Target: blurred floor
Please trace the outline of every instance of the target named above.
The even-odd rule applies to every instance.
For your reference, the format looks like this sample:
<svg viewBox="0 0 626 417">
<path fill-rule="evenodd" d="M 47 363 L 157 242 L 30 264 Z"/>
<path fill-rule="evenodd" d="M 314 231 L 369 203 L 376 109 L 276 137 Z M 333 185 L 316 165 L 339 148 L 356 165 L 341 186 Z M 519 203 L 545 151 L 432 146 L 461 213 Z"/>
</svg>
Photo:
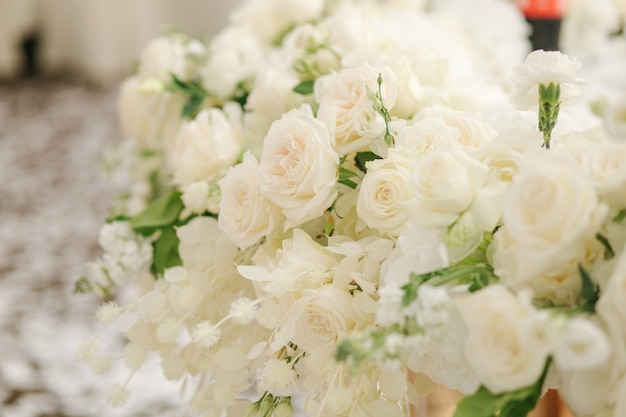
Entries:
<svg viewBox="0 0 626 417">
<path fill-rule="evenodd" d="M 98 330 L 94 314 L 97 304 L 96 297 L 72 295 L 73 283 L 84 271 L 84 264 L 97 254 L 97 235 L 116 187 L 99 173 L 97 167 L 103 151 L 121 139 L 117 124 L 115 108 L 116 91 L 96 89 L 70 80 L 27 79 L 8 84 L 0 84 L 0 415 L 4 417 L 129 416 L 172 416 L 177 409 L 175 387 L 157 382 L 163 377 L 150 371 L 135 378 L 129 387 L 135 392 L 128 406 L 120 410 L 112 410 L 104 405 L 104 393 L 109 385 L 126 375 L 94 376 L 74 359 L 74 352 L 82 339 L 95 334 Z"/>
</svg>

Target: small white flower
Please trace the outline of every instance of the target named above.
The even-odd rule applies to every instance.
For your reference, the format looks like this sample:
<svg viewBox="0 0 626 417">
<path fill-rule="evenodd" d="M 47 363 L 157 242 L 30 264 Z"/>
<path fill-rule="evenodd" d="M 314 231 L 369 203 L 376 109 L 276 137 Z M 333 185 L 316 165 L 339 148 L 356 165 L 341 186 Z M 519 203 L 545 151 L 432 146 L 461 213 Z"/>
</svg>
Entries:
<svg viewBox="0 0 626 417">
<path fill-rule="evenodd" d="M 215 345 L 219 340 L 221 336 L 221 331 L 218 327 L 211 323 L 207 321 L 203 321 L 196 326 L 193 332 L 193 341 L 201 346 L 205 348 L 209 348 Z"/>
<path fill-rule="evenodd" d="M 122 310 L 118 304 L 114 301 L 110 301 L 101 305 L 96 314 L 99 321 L 104 324 L 110 324 L 114 322 L 118 319 L 122 312 Z"/>
<path fill-rule="evenodd" d="M 528 55 L 525 62 L 514 69 L 513 81 L 515 85 L 515 93 L 513 99 L 514 104 L 519 108 L 524 110 L 532 108 L 538 104 L 538 88 L 540 84 L 547 87 L 551 83 L 560 84 L 561 92 L 560 100 L 564 105 L 576 100 L 580 94 L 579 85 L 583 82 L 575 74 L 582 64 L 579 60 L 570 58 L 558 51 L 551 51 L 535 50 Z"/>
<path fill-rule="evenodd" d="M 103 375 L 107 373 L 111 370 L 113 363 L 112 358 L 108 355 L 99 353 L 92 356 L 90 361 L 89 366 L 95 374 L 99 375 Z"/>
<path fill-rule="evenodd" d="M 237 324 L 247 324 L 255 320 L 258 305 L 257 301 L 246 297 L 241 297 L 236 300 L 232 302 L 230 307 L 229 314 L 232 318 Z"/>
<path fill-rule="evenodd" d="M 114 408 L 118 408 L 122 406 L 127 402 L 130 395 L 130 391 L 124 386 L 118 383 L 117 383 L 110 387 L 107 396 L 107 401 L 110 405 L 110 406 Z"/>
<path fill-rule="evenodd" d="M 196 214 L 203 214 L 207 209 L 207 202 L 209 195 L 209 183 L 205 181 L 198 181 L 189 184 L 183 188 L 183 193 L 181 198 L 186 208 L 187 208 Z"/>
<path fill-rule="evenodd" d="M 261 388 L 269 392 L 274 396 L 287 397 L 291 396 L 297 384 L 297 380 L 298 376 L 292 365 L 287 363 L 283 360 L 277 359 L 270 359 L 259 372 L 258 381 Z"/>
<path fill-rule="evenodd" d="M 132 342 L 127 344 L 124 350 L 124 363 L 126 367 L 132 370 L 136 370 L 140 368 L 146 361 L 148 359 L 149 351 L 137 343 Z"/>
<path fill-rule="evenodd" d="M 99 352 L 99 348 L 96 344 L 96 341 L 93 339 L 86 339 L 81 342 L 75 354 L 77 359 L 84 364 L 88 364 L 93 356 Z"/>
</svg>

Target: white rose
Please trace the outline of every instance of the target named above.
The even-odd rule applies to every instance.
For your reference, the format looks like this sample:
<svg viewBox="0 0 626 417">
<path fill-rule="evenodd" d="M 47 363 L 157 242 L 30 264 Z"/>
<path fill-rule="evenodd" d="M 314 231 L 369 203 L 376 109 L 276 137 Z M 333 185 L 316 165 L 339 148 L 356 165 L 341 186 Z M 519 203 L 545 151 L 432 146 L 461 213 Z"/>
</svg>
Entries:
<svg viewBox="0 0 626 417">
<path fill-rule="evenodd" d="M 513 179 L 528 156 L 532 157 L 544 142 L 541 133 L 535 127 L 523 129 L 522 127 L 508 130 L 499 135 L 497 140 L 490 141 L 471 152 L 472 156 L 489 166 L 492 171 L 496 174 L 498 179 L 509 182 Z"/>
<path fill-rule="evenodd" d="M 587 152 L 583 153 L 581 163 L 584 171 L 602 200 L 615 207 L 622 210 L 626 205 L 626 163 L 626 142 L 612 141 L 600 144 L 594 144 Z"/>
<path fill-rule="evenodd" d="M 384 78 L 381 87 L 383 102 L 387 108 L 393 107 L 396 95 L 395 75 L 387 69 L 382 70 L 375 68 L 368 64 L 362 64 L 357 67 L 344 70 L 338 74 L 319 78 L 315 85 L 315 95 L 319 105 L 317 117 L 327 125 L 330 132 L 334 134 L 336 148 L 339 155 L 344 155 L 366 147 L 375 139 L 384 133 L 384 121 L 379 113 L 374 108 L 372 104 L 371 95 L 378 91 L 377 79 L 381 73 Z"/>
<path fill-rule="evenodd" d="M 209 59 L 200 72 L 202 76 L 202 84 L 206 90 L 220 98 L 225 99 L 231 97 L 235 92 L 239 83 L 251 80 L 263 65 L 264 59 L 264 49 L 253 33 L 245 27 L 231 27 L 221 32 L 213 39 L 209 48 Z"/>
<path fill-rule="evenodd" d="M 313 117 L 310 108 L 304 107 L 299 110 L 293 110 L 284 115 L 281 119 L 273 123 L 265 139 L 259 168 L 261 173 L 261 193 L 281 208 L 287 220 L 285 228 L 296 226 L 322 215 L 335 199 L 338 193 L 336 189 L 339 158 L 332 146 L 328 131 L 324 125 Z"/>
<path fill-rule="evenodd" d="M 138 77 L 130 77 L 122 84 L 118 104 L 118 110 L 121 126 L 125 135 L 131 139 L 141 148 L 156 150 L 168 149 L 171 143 L 173 143 L 183 122 L 181 114 L 186 99 L 184 95 L 168 92 L 153 93 L 140 91 L 140 82 Z"/>
<path fill-rule="evenodd" d="M 256 37 L 266 43 L 270 43 L 279 39 L 280 35 L 296 24 L 319 19 L 326 3 L 322 0 L 251 0 L 243 3 L 231 16 L 231 20 L 238 26 L 244 26 L 252 28 Z"/>
<path fill-rule="evenodd" d="M 138 76 L 143 79 L 155 78 L 167 82 L 171 80 L 172 74 L 183 80 L 191 78 L 196 68 L 193 64 L 193 60 L 189 59 L 187 55 L 200 55 L 204 52 L 204 48 L 200 42 L 196 41 L 186 45 L 182 42 L 175 39 L 171 36 L 161 36 L 154 39 L 147 45 L 142 54 L 139 63 Z"/>
<path fill-rule="evenodd" d="M 559 392 L 571 411 L 581 416 L 589 416 L 594 415 L 599 412 L 606 406 L 615 401 L 616 397 L 616 387 L 618 380 L 617 372 L 621 372 L 623 368 L 616 369 L 610 362 L 602 366 L 590 369 L 579 370 L 568 372 L 564 372 L 560 375 L 559 382 Z M 621 416 L 623 414 L 614 414 L 613 417 Z"/>
<path fill-rule="evenodd" d="M 207 209 L 208 198 L 209 198 L 210 187 L 208 183 L 204 181 L 199 181 L 190 184 L 184 188 L 181 198 L 186 208 L 192 212 L 198 214 L 204 213 Z"/>
<path fill-rule="evenodd" d="M 354 326 L 352 302 L 352 296 L 346 291 L 330 284 L 313 290 L 305 291 L 303 296 L 292 307 L 290 318 L 293 324 L 293 342 L 305 351 L 310 352 L 319 350 L 328 351 L 335 349 L 340 338 L 346 336 Z"/>
<path fill-rule="evenodd" d="M 575 317 L 568 322 L 565 328 L 558 336 L 555 344 L 554 353 L 554 359 L 558 368 L 562 370 L 587 369 L 597 367 L 605 364 L 608 360 L 611 354 L 612 348 L 606 335 L 600 327 L 591 320 L 581 317 Z"/>
<path fill-rule="evenodd" d="M 293 87 L 299 83 L 296 78 L 281 71 L 270 69 L 260 74 L 255 80 L 255 85 L 249 96 L 246 104 L 245 123 L 246 128 L 245 132 L 246 148 L 249 149 L 262 146 L 262 140 L 273 122 L 281 118 L 282 115 L 292 109 L 301 105 L 303 101 L 303 96 L 292 91 Z"/>
<path fill-rule="evenodd" d="M 550 332 L 546 321 L 529 307 L 525 305 L 505 287 L 500 285 L 492 285 L 480 291 L 456 299 L 455 303 L 467 328 L 468 332 L 464 348 L 466 358 L 486 388 L 494 394 L 512 391 L 532 385 L 538 380 L 544 369 L 551 345 L 548 336 Z"/>
<path fill-rule="evenodd" d="M 280 223 L 281 217 L 278 208 L 260 194 L 260 175 L 257 160 L 248 152 L 244 157 L 243 162 L 229 170 L 219 184 L 222 193 L 218 223 L 220 229 L 234 242 L 242 249 L 249 247 L 255 243 L 261 238 L 272 233 Z"/>
<path fill-rule="evenodd" d="M 457 139 L 459 144 L 468 149 L 476 148 L 490 141 L 496 136 L 496 132 L 483 122 L 479 113 L 468 112 L 454 109 L 450 107 L 439 105 L 426 108 L 416 116 L 420 119 L 427 117 L 439 118 L 443 119 L 446 125 L 456 129 L 459 133 Z"/>
<path fill-rule="evenodd" d="M 488 167 L 459 150 L 453 149 L 447 151 L 435 152 L 425 156 L 418 161 L 412 172 L 413 199 L 408 206 L 415 224 L 422 227 L 446 227 L 453 223 L 463 211 L 470 207 L 478 190 L 484 185 L 488 175 Z"/>
<path fill-rule="evenodd" d="M 409 174 L 405 169 L 397 164 L 391 159 L 380 159 L 367 163 L 368 170 L 360 186 L 357 207 L 358 216 L 364 220 L 368 227 L 378 229 L 390 235 L 397 235 L 410 218 L 403 205 L 411 198 L 411 187 Z"/>
<path fill-rule="evenodd" d="M 240 139 L 232 125 L 221 110 L 215 109 L 201 111 L 194 120 L 184 124 L 177 138 L 171 160 L 172 168 L 176 180 L 180 185 L 185 185 L 202 180 L 212 182 L 218 180 L 230 166 L 236 162 L 241 150 Z"/>
<path fill-rule="evenodd" d="M 181 199 L 187 209 L 196 214 L 202 214 L 206 211 L 216 214 L 219 213 L 219 209 L 221 196 L 219 187 L 215 184 L 209 184 L 203 180 L 199 182 L 194 182 L 183 188 L 183 193 Z"/>
<path fill-rule="evenodd" d="M 621 254 L 619 254 L 611 272 L 607 283 L 602 290 L 600 298 L 596 306 L 598 316 L 606 323 L 606 327 L 613 342 L 616 347 L 614 350 L 616 363 L 615 368 L 623 369 L 626 365 L 626 352 L 624 342 L 626 339 L 626 306 L 623 301 L 626 296 L 626 250 L 622 250 Z"/>
<path fill-rule="evenodd" d="M 568 160 L 552 155 L 542 153 L 522 167 L 514 179 L 503 203 L 502 217 L 506 232 L 516 247 L 511 253 L 516 259 L 512 260 L 519 265 L 514 280 L 520 282 L 527 280 L 547 272 L 556 266 L 569 262 L 573 259 L 584 256 L 588 241 L 594 238 L 599 226 L 606 214 L 606 207 L 600 204 L 591 184 L 581 174 L 579 168 Z"/>
<path fill-rule="evenodd" d="M 611 104 L 603 116 L 606 128 L 610 135 L 617 139 L 622 139 L 626 137 L 626 94 L 623 94 L 617 101 Z M 626 2 L 624 6 L 626 8 Z"/>
</svg>

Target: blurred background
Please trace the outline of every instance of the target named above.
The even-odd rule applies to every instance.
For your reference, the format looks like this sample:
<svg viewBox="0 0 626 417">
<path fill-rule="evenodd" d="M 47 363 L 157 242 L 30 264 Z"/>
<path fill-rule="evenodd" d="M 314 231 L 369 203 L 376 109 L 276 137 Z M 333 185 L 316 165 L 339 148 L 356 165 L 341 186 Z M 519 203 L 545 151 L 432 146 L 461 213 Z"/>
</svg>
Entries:
<svg viewBox="0 0 626 417">
<path fill-rule="evenodd" d="M 98 254 L 97 235 L 113 196 L 125 189 L 123 179 L 106 179 L 97 168 L 106 149 L 122 141 L 116 113 L 117 87 L 121 80 L 132 73 L 141 49 L 169 25 L 200 37 L 209 37 L 227 24 L 227 15 L 241 0 L 0 0 L 0 417 L 174 416 L 179 409 L 178 387 L 166 383 L 155 365 L 133 377 L 131 401 L 123 409 L 114 410 L 105 405 L 104 393 L 110 384 L 119 380 L 123 375 L 95 376 L 76 361 L 73 354 L 82 339 L 95 335 L 98 327 L 94 315 L 99 301 L 93 296 L 72 294 L 73 284 L 84 271 L 84 265 Z M 599 77 L 592 87 L 602 91 L 625 92 L 626 49 L 622 30 L 626 13 L 626 0 L 569 0 L 559 42 L 565 52 L 586 57 L 585 65 Z M 432 397 L 433 416 L 450 415 L 452 410 L 447 393 Z M 542 415 L 557 415 L 552 407 Z"/>
</svg>

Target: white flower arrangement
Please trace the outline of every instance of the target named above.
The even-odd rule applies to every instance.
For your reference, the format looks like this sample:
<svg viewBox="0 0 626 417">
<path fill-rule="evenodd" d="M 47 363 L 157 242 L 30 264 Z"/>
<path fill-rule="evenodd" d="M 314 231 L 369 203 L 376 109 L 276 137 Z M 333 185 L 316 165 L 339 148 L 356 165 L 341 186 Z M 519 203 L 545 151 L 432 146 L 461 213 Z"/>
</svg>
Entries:
<svg viewBox="0 0 626 417">
<path fill-rule="evenodd" d="M 148 47 L 134 76 L 122 85 L 120 104 L 122 124 L 133 145 L 124 149 L 137 179 L 125 204 L 119 206 L 101 232 L 102 258 L 91 264 L 76 289 L 113 297 L 118 286 L 136 285 L 139 296 L 125 304 L 106 301 L 97 314 L 105 327 L 131 316 L 123 362 L 133 376 L 151 353 L 159 356 L 166 379 L 186 382 L 187 414 L 202 416 L 291 416 L 293 396 L 305 396 L 304 411 L 311 416 L 405 416 L 426 394 L 427 379 L 465 393 L 454 417 L 526 416 L 547 388 L 546 375 L 577 414 L 621 417 L 626 404 L 626 313 L 623 302 L 626 277 L 626 142 L 613 141 L 581 103 L 566 107 L 578 93 L 577 62 L 558 52 L 535 51 L 515 69 L 514 83 L 502 76 L 502 64 L 523 61 L 526 30 L 518 14 L 497 1 L 503 24 L 519 29 L 510 45 L 521 45 L 518 58 L 509 47 L 500 59 L 477 30 L 455 21 L 448 3 L 427 13 L 419 1 L 362 1 L 248 0 L 233 15 L 231 25 L 207 44 L 176 33 L 160 38 Z M 90 339 L 79 348 L 79 358 L 97 372 L 106 372 L 114 362 Z M 132 391 L 131 377 L 109 391 L 111 406 L 122 406 Z M 514 97 L 524 110 L 515 109 L 508 97 Z"/>
</svg>

